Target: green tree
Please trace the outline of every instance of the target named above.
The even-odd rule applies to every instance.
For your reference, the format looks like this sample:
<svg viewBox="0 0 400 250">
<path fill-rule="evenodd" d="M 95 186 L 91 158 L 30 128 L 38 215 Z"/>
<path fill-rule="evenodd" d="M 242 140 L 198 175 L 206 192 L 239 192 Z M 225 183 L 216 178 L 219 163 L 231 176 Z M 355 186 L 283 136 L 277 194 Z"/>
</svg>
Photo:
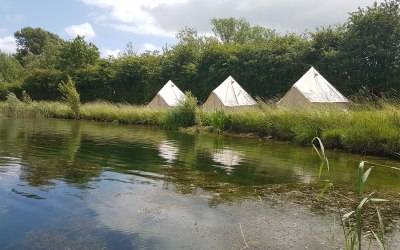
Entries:
<svg viewBox="0 0 400 250">
<path fill-rule="evenodd" d="M 109 61 L 111 60 L 101 59 L 95 65 L 91 65 L 84 68 L 80 69 L 75 72 L 75 78 L 74 78 L 77 90 L 80 94 L 81 102 L 87 102 L 99 100 L 108 100 L 110 101 L 113 95 L 112 92 L 112 87 L 111 83 L 115 77 L 115 60 Z"/>
<path fill-rule="evenodd" d="M 371 7 L 361 8 L 358 11 L 351 14 L 347 23 L 347 31 L 345 35 L 343 49 L 344 57 L 342 63 L 348 70 L 347 74 L 348 82 L 351 86 L 353 90 L 358 90 L 362 85 L 377 93 L 384 92 L 392 88 L 400 89 L 399 82 L 400 48 L 399 44 L 400 38 L 400 14 L 399 1 L 394 0 L 383 2 L 379 4 L 375 2 Z"/>
<path fill-rule="evenodd" d="M 125 50 L 121 53 L 121 57 L 131 57 L 138 56 L 138 51 L 134 49 L 134 47 L 132 43 L 133 42 L 128 42 L 128 44 L 126 46 Z"/>
<path fill-rule="evenodd" d="M 24 64 L 24 58 L 31 54 L 35 55 L 39 55 L 46 51 L 50 47 L 55 47 L 63 45 L 63 40 L 59 36 L 55 34 L 40 28 L 25 27 L 20 30 L 13 33 L 17 43 L 17 47 L 16 58 L 21 62 L 19 63 Z"/>
<path fill-rule="evenodd" d="M 0 51 L 0 82 L 9 83 L 13 82 L 20 78 L 21 77 L 23 72 L 23 68 L 17 60 L 11 55 L 4 53 Z"/>
<path fill-rule="evenodd" d="M 232 18 L 215 18 L 211 19 L 211 23 L 213 26 L 212 30 L 213 30 L 215 36 L 220 39 L 223 43 L 230 43 L 237 42 L 237 37 L 239 32 L 242 31 L 240 32 L 248 31 L 250 28 L 249 22 L 242 18 L 243 19 L 237 19 L 230 17 Z"/>
<path fill-rule="evenodd" d="M 87 43 L 82 36 L 78 36 L 74 39 L 66 42 L 60 50 L 59 69 L 64 70 L 71 73 L 78 69 L 83 68 L 89 65 L 94 65 L 100 57 L 100 53 L 97 47 L 92 43 Z"/>
<path fill-rule="evenodd" d="M 116 60 L 114 66 L 115 74 L 113 78 L 110 82 L 110 89 L 111 93 L 110 97 L 110 101 L 117 102 L 128 102 L 138 104 L 142 104 L 144 101 L 145 89 L 144 84 L 145 86 L 146 77 L 143 62 L 139 57 L 123 57 Z"/>
<path fill-rule="evenodd" d="M 215 18 L 211 19 L 211 23 L 213 26 L 212 30 L 213 30 L 215 36 L 221 40 L 223 44 L 232 43 L 246 44 L 255 43 L 261 43 L 266 41 L 277 36 L 276 32 L 273 30 L 265 28 L 260 26 L 256 26 L 252 27 L 248 21 L 243 18 L 237 19 L 230 17 L 232 18 Z"/>
<path fill-rule="evenodd" d="M 343 64 L 345 57 L 343 51 L 344 41 L 346 33 L 346 27 L 343 25 L 338 25 L 336 26 L 329 26 L 318 28 L 310 34 L 311 36 L 312 51 L 310 54 L 309 63 L 317 68 L 324 76 L 327 79 L 338 88 L 340 92 L 348 94 L 351 93 L 351 87 L 348 83 L 348 75 L 352 69 L 346 69 Z"/>
<path fill-rule="evenodd" d="M 35 55 L 31 53 L 27 54 L 24 58 L 24 67 L 27 69 L 33 69 L 37 68 L 44 69 L 48 69 L 52 70 L 57 68 L 59 60 L 59 55 L 62 45 L 58 44 L 50 44 L 46 46 L 46 50 L 44 50 L 41 54 L 37 55 Z"/>
</svg>

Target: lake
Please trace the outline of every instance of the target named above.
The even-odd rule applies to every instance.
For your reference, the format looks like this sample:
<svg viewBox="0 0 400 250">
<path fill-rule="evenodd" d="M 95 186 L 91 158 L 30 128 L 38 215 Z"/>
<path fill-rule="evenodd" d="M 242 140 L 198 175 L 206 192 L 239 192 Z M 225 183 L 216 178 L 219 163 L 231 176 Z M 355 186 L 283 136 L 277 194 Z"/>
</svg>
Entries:
<svg viewBox="0 0 400 250">
<path fill-rule="evenodd" d="M 285 143 L 253 138 L 226 137 L 215 135 L 193 135 L 155 128 L 91 122 L 44 119 L 18 119 L 0 118 L 0 249 L 240 249 L 246 247 L 264 249 L 322 249 L 336 246 L 340 240 L 328 241 L 334 222 L 331 214 L 319 213 L 306 206 L 293 202 L 275 202 L 265 199 L 259 191 L 272 186 L 291 187 L 292 191 L 296 191 L 296 185 L 324 184 L 318 177 L 319 159 L 311 146 L 300 147 Z M 336 183 L 356 188 L 358 165 L 362 159 L 399 168 L 399 161 L 375 157 L 349 154 L 337 151 L 328 151 L 328 157 L 330 161 L 332 177 Z M 400 192 L 400 173 L 386 168 L 374 168 L 368 180 L 367 187 L 382 192 Z M 397 244 L 398 238 L 394 237 L 393 244 Z"/>
</svg>

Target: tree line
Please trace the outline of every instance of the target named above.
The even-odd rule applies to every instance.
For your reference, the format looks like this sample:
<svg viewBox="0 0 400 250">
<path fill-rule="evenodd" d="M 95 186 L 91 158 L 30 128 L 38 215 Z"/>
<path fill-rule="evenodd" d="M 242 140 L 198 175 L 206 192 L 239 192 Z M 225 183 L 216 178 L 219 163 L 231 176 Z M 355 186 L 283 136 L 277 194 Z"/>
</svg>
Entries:
<svg viewBox="0 0 400 250">
<path fill-rule="evenodd" d="M 231 74 L 251 95 L 266 99 L 282 96 L 312 65 L 340 91 L 346 95 L 354 94 L 365 88 L 378 95 L 390 91 L 400 91 L 400 4 L 398 0 L 392 0 L 374 4 L 351 13 L 345 23 L 317 28 L 313 31 L 300 34 L 289 33 L 281 35 L 272 29 L 251 25 L 246 19 L 226 18 L 215 18 L 211 20 L 214 36 L 200 36 L 195 28 L 185 27 L 176 34 L 179 43 L 171 46 L 165 46 L 162 51 L 147 51 L 139 54 L 130 43 L 118 57 L 101 58 L 97 47 L 80 36 L 67 41 L 52 33 L 41 28 L 26 27 L 14 33 L 17 44 L 16 54 L 0 53 L 0 99 L 4 99 L 9 91 L 21 96 L 23 90 L 34 100 L 59 100 L 61 96 L 57 88 L 61 81 L 67 81 L 68 77 L 72 78 L 83 102 L 99 100 L 137 104 L 147 104 L 163 85 L 170 79 L 183 91 L 188 90 L 203 103 L 211 91 Z"/>
</svg>

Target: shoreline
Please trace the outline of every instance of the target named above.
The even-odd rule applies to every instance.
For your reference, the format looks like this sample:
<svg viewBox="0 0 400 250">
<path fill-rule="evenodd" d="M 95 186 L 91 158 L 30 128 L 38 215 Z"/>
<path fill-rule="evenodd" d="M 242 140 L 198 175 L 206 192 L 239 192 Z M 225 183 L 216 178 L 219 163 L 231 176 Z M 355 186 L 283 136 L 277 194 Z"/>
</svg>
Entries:
<svg viewBox="0 0 400 250">
<path fill-rule="evenodd" d="M 104 102 L 82 103 L 78 120 L 83 120 L 158 127 L 169 129 L 174 129 L 193 134 L 202 133 L 219 134 L 225 136 L 246 137 L 264 140 L 271 140 L 299 145 L 309 145 L 314 137 L 320 137 L 326 149 L 339 150 L 350 153 L 387 157 L 397 159 L 400 155 L 400 110 L 395 105 L 387 103 L 380 109 L 366 107 L 344 111 L 337 109 L 321 108 L 289 109 L 279 108 L 274 105 L 266 104 L 256 109 L 248 109 L 228 111 L 204 111 L 198 108 L 192 111 L 195 117 L 194 124 L 187 126 L 180 126 L 178 122 L 171 128 L 168 123 L 169 116 L 174 112 L 175 119 L 187 116 L 187 113 L 181 114 L 174 109 L 152 109 L 145 106 L 139 106 L 127 104 L 117 104 Z M 0 102 L 0 115 L 6 117 L 76 119 L 72 111 L 67 104 L 60 102 L 32 102 L 28 104 L 19 101 L 12 103 L 7 102 Z"/>
</svg>

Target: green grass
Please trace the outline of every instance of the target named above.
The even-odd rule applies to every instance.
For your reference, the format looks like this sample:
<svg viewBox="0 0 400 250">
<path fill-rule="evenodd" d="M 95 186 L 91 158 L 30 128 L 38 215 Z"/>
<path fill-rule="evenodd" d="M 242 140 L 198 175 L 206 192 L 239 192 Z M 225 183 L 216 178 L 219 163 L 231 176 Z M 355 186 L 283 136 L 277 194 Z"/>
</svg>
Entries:
<svg viewBox="0 0 400 250">
<path fill-rule="evenodd" d="M 383 102 L 378 105 L 359 104 L 344 110 L 326 107 L 312 107 L 295 110 L 276 107 L 271 104 L 264 104 L 258 109 L 219 111 L 215 112 L 205 111 L 193 107 L 193 102 L 188 106 L 184 106 L 168 110 L 151 109 L 147 107 L 127 104 L 118 104 L 103 102 L 83 103 L 80 112 L 80 119 L 88 120 L 157 126 L 171 128 L 190 126 L 194 124 L 199 127 L 207 127 L 214 131 L 226 131 L 236 133 L 250 133 L 264 137 L 269 137 L 279 140 L 290 141 L 300 145 L 309 144 L 313 138 L 317 136 L 321 138 L 327 148 L 337 148 L 352 152 L 383 155 L 395 155 L 400 153 L 400 107 L 395 103 Z M 74 114 L 67 104 L 56 102 L 37 102 L 25 103 L 11 98 L 5 102 L 0 102 L 0 114 L 4 116 L 21 117 L 36 117 L 74 119 Z"/>
<path fill-rule="evenodd" d="M 104 102 L 94 102 L 81 105 L 80 115 L 80 119 L 107 122 L 114 122 L 126 124 L 148 125 L 157 126 L 163 126 L 166 114 L 166 110 L 155 110 L 142 106 L 137 106 L 125 104 L 116 104 Z M 22 102 L 10 104 L 6 102 L 0 102 L 0 114 L 4 116 L 34 118 L 34 117 L 45 118 L 74 119 L 75 115 L 67 103 L 55 102 L 33 102 L 29 104 L 26 104 Z"/>
<path fill-rule="evenodd" d="M 159 110 L 151 109 L 147 107 L 143 106 L 138 106 L 126 104 L 116 104 L 104 102 L 95 102 L 93 103 L 89 103 L 83 104 L 81 108 L 80 119 L 88 120 L 92 120 L 106 122 L 114 122 L 126 124 L 147 125 L 157 126 L 161 126 L 164 124 L 167 110 Z"/>
<path fill-rule="evenodd" d="M 232 112 L 226 111 L 229 118 L 229 126 L 225 128 L 231 132 L 244 133 L 253 133 L 263 136 L 269 136 L 278 140 L 290 141 L 300 145 L 309 144 L 312 139 L 317 136 L 323 140 L 327 148 L 337 148 L 352 152 L 385 155 L 394 155 L 400 152 L 400 109 L 395 104 L 386 104 L 379 108 L 366 108 L 357 106 L 351 107 L 347 110 L 324 107 L 319 108 L 315 107 L 298 110 L 278 108 L 271 105 L 264 106 L 257 110 L 252 110 Z M 213 113 L 203 113 L 204 118 L 209 120 Z"/>
</svg>

